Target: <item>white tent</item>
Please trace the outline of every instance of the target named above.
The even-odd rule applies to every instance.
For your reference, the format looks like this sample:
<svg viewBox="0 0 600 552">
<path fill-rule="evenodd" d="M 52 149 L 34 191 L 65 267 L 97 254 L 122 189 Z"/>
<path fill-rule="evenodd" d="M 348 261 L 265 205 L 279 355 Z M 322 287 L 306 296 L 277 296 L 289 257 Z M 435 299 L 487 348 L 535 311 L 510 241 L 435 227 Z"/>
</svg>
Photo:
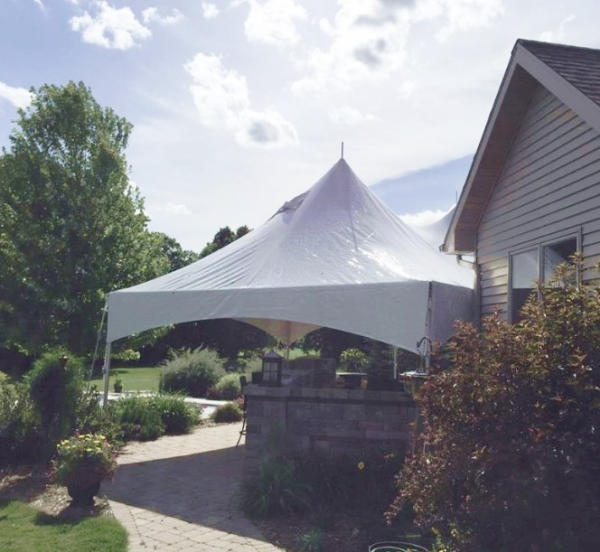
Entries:
<svg viewBox="0 0 600 552">
<path fill-rule="evenodd" d="M 117 339 L 155 327 L 189 321 L 222 318 L 240 319 L 264 329 L 281 341 L 288 343 L 319 327 L 329 327 L 362 335 L 412 351 L 417 351 L 417 341 L 422 337 L 443 341 L 451 335 L 455 319 L 472 319 L 473 272 L 448 261 L 403 223 L 362 183 L 343 159 L 308 191 L 288 202 L 266 223 L 224 248 L 189 266 L 139 285 L 110 293 L 108 299 L 107 347 Z"/>
<path fill-rule="evenodd" d="M 408 225 L 433 248 L 437 251 L 440 251 L 440 248 L 443 243 L 456 208 L 456 205 L 440 219 L 430 224 L 422 226 L 418 226 L 412 224 Z M 456 263 L 456 256 L 452 255 L 444 255 L 443 257 L 454 264 Z"/>
</svg>

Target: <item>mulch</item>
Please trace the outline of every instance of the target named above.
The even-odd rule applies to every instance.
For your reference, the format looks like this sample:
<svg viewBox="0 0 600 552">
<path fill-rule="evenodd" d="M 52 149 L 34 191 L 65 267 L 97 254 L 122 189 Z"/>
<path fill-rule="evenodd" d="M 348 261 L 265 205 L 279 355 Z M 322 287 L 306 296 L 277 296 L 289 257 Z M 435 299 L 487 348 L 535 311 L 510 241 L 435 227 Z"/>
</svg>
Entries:
<svg viewBox="0 0 600 552">
<path fill-rule="evenodd" d="M 53 483 L 51 473 L 47 466 L 41 465 L 34 465 L 0 470 L 0 502 L 19 500 L 50 516 L 71 519 L 78 519 L 84 517 L 103 515 L 112 515 L 108 501 L 104 496 L 96 496 L 93 508 L 83 508 L 71 506 L 71 498 L 68 494 L 66 487 Z"/>
</svg>

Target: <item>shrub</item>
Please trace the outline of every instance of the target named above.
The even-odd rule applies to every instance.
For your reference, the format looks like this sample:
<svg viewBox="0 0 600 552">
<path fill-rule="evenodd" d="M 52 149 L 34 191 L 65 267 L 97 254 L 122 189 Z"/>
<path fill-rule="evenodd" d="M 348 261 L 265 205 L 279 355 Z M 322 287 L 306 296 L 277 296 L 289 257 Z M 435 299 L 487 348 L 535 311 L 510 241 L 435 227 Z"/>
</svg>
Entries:
<svg viewBox="0 0 600 552">
<path fill-rule="evenodd" d="M 222 423 L 237 422 L 241 420 L 243 416 L 243 414 L 238 404 L 230 402 L 220 406 L 215 410 L 211 416 L 213 420 L 217 423 Z"/>
<path fill-rule="evenodd" d="M 72 433 L 76 425 L 76 411 L 83 392 L 84 380 L 84 367 L 82 361 L 75 357 L 71 357 L 66 350 L 54 349 L 43 354 L 39 359 L 34 362 L 32 370 L 28 373 L 25 380 L 29 388 L 31 396 L 39 412 L 41 423 L 48 439 L 57 441 L 61 438 Z"/>
<path fill-rule="evenodd" d="M 130 439 L 143 441 L 154 440 L 165 433 L 165 426 L 158 410 L 149 408 L 149 402 L 148 398 L 137 396 L 132 396 L 116 400 L 115 407 L 116 418 L 121 427 L 123 437 L 128 440 Z"/>
<path fill-rule="evenodd" d="M 496 552 L 508 550 L 533 551 L 593 550 L 600 541 L 600 440 L 597 435 L 600 424 L 600 290 L 584 283 L 578 286 L 570 282 L 573 271 L 582 271 L 582 264 L 561 269 L 557 280 L 538 290 L 540 299 L 532 297 L 523 310 L 523 321 L 514 326 L 495 317 L 485 319 L 481 335 L 472 326 L 462 325 L 449 348 L 453 369 L 438 372 L 422 388 L 417 397 L 421 411 L 422 432 L 418 437 L 415 452 L 400 475 L 398 496 L 389 512 L 390 519 L 407 503 L 413 503 L 418 523 L 423 527 L 434 527 L 451 550 Z"/>
<path fill-rule="evenodd" d="M 173 392 L 182 392 L 193 397 L 205 397 L 208 389 L 215 384 L 224 373 L 224 367 L 223 360 L 213 351 L 209 349 L 187 349 L 171 353 L 161 372 L 159 386 L 160 391 Z"/>
<path fill-rule="evenodd" d="M 310 499 L 313 493 L 310 487 L 299 475 L 296 464 L 292 461 L 280 458 L 262 459 L 260 464 L 258 477 L 243 481 L 239 493 L 239 500 L 241 508 L 250 516 L 263 517 L 286 514 L 293 514 L 298 512 L 307 511 L 310 507 Z"/>
<path fill-rule="evenodd" d="M 262 457 L 257 477 L 245 479 L 240 491 L 240 505 L 247 514 L 265 517 L 286 513 L 319 513 L 318 520 L 323 523 L 325 516 L 321 513 L 335 506 L 345 511 L 350 507 L 360 509 L 368 519 L 368 525 L 383 525 L 383 513 L 394 495 L 396 476 L 404 457 L 399 453 L 370 450 L 361 454 L 331 455 L 320 452 L 314 452 L 290 455 L 281 453 Z"/>
<path fill-rule="evenodd" d="M 198 407 L 192 404 L 187 404 L 182 396 L 169 394 L 161 394 L 153 396 L 148 399 L 148 407 L 159 412 L 161 420 L 164 425 L 166 434 L 180 434 L 190 432 L 193 427 L 199 424 L 200 416 Z"/>
<path fill-rule="evenodd" d="M 322 528 L 316 527 L 310 530 L 306 533 L 300 536 L 298 539 L 299 550 L 302 552 L 324 552 L 323 539 L 324 541 L 324 534 Z"/>
<path fill-rule="evenodd" d="M 2 381 L 0 385 L 0 469 L 7 466 L 28 462 L 36 462 L 40 460 L 42 455 L 41 441 L 42 435 L 38 414 L 25 385 L 19 384 L 12 386 Z"/>
<path fill-rule="evenodd" d="M 361 349 L 351 348 L 343 351 L 340 356 L 340 364 L 344 371 L 353 372 L 363 372 L 369 364 L 369 358 Z"/>
<path fill-rule="evenodd" d="M 119 446 L 123 438 L 123 433 L 119 422 L 117 418 L 115 403 L 110 401 L 105 409 L 98 400 L 98 392 L 93 389 L 85 394 L 80 402 L 77 414 L 77 428 L 80 433 L 89 434 L 102 434 L 115 446 Z"/>
<path fill-rule="evenodd" d="M 221 377 L 214 387 L 214 391 L 218 399 L 232 401 L 241 395 L 241 387 L 239 374 L 228 374 Z"/>
</svg>

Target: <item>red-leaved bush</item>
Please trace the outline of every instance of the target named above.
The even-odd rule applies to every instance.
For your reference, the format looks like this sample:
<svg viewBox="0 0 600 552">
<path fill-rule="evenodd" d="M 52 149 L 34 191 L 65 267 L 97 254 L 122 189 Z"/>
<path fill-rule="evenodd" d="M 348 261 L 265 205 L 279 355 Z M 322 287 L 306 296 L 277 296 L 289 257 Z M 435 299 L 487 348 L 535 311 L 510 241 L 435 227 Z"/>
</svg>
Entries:
<svg viewBox="0 0 600 552">
<path fill-rule="evenodd" d="M 600 291 L 589 284 L 576 285 L 574 275 L 582 272 L 583 263 L 577 259 L 572 265 L 560 269 L 556 280 L 538 290 L 538 297 L 532 297 L 523 310 L 524 319 L 516 326 L 493 317 L 486 319 L 480 334 L 472 325 L 461 324 L 450 346 L 451 369 L 437 369 L 416 397 L 421 410 L 420 431 L 416 437 L 414 454 L 408 459 L 398 481 L 398 495 L 387 513 L 390 523 L 406 504 L 412 504 L 418 524 L 439 534 L 448 551 L 473 552 L 521 551 L 526 552 L 554 552 L 597 550 L 600 545 Z"/>
</svg>

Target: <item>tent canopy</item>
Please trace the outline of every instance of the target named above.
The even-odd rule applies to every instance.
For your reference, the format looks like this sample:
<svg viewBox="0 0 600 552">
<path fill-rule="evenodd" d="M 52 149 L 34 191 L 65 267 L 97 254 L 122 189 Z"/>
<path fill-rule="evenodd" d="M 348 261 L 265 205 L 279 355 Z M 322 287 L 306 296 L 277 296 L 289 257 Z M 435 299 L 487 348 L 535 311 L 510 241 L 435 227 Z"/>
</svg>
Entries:
<svg viewBox="0 0 600 552">
<path fill-rule="evenodd" d="M 240 319 L 263 329 L 287 344 L 318 327 L 325 326 L 362 335 L 413 351 L 422 336 L 443 341 L 450 336 L 455 318 L 472 319 L 473 272 L 451 263 L 400 220 L 359 180 L 342 158 L 331 170 L 308 191 L 286 203 L 266 223 L 224 248 L 186 267 L 139 285 L 110 293 L 108 300 L 108 342 L 151 328 L 188 321 L 221 318 Z"/>
</svg>

